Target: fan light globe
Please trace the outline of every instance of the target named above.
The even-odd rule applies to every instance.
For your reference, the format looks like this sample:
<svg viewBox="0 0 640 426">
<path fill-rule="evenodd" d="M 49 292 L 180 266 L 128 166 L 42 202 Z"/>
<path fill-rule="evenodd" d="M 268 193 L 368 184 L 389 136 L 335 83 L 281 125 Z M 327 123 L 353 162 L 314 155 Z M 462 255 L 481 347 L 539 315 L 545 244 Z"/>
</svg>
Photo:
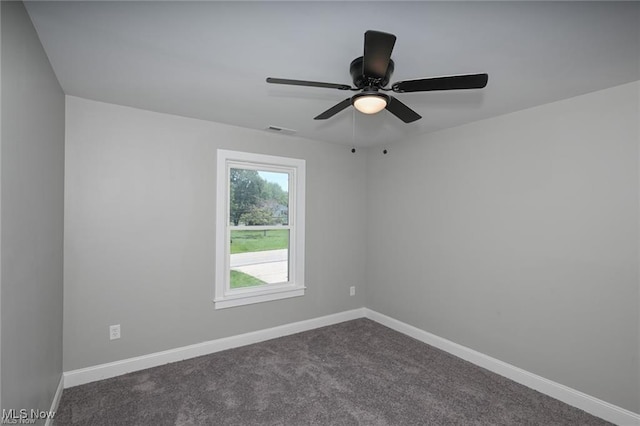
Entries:
<svg viewBox="0 0 640 426">
<path fill-rule="evenodd" d="M 386 108 L 387 104 L 387 100 L 383 97 L 378 95 L 369 95 L 365 96 L 361 96 L 354 100 L 353 104 L 356 109 L 361 112 L 365 114 L 375 114 L 381 111 Z"/>
</svg>

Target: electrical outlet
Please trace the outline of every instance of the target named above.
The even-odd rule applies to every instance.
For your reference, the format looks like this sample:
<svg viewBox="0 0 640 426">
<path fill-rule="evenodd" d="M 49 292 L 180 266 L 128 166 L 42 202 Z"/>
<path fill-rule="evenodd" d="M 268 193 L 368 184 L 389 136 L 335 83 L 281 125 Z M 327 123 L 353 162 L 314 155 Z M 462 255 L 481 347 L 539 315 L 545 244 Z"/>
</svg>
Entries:
<svg viewBox="0 0 640 426">
<path fill-rule="evenodd" d="M 117 325 L 112 325 L 109 327 L 110 339 L 110 340 L 119 339 L 120 339 L 121 335 L 120 325 L 119 324 Z"/>
<path fill-rule="evenodd" d="M 355 286 L 351 286 L 350 289 L 350 296 L 354 296 L 355 294 Z"/>
</svg>

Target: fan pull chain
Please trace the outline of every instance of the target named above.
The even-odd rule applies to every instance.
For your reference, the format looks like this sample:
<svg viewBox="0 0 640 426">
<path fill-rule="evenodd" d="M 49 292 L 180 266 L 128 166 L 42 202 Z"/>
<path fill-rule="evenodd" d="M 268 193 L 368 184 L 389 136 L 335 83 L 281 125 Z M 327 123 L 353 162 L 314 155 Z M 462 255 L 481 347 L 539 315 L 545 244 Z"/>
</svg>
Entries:
<svg viewBox="0 0 640 426">
<path fill-rule="evenodd" d="M 356 110 L 352 109 L 352 147 L 353 145 L 351 152 L 354 153 L 356 152 L 355 143 L 355 111 Z"/>
</svg>

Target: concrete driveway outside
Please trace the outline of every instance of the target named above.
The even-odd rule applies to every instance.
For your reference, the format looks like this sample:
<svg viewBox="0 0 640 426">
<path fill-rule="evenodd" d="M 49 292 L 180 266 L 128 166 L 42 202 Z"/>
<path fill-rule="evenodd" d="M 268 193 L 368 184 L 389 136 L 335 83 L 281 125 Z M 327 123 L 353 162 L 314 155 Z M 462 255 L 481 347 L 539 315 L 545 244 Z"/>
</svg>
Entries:
<svg viewBox="0 0 640 426">
<path fill-rule="evenodd" d="M 255 277 L 267 283 L 276 283 L 288 281 L 288 249 L 281 249 L 277 250 L 273 250 L 232 254 L 230 256 L 230 268 Z"/>
</svg>

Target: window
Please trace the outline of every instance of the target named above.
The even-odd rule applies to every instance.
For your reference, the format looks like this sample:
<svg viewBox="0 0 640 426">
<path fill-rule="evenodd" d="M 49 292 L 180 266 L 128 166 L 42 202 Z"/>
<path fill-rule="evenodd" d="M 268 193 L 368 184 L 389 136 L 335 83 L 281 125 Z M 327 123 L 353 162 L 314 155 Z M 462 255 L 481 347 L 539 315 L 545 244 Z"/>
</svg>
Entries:
<svg viewBox="0 0 640 426">
<path fill-rule="evenodd" d="M 215 308 L 219 309 L 304 295 L 304 248 L 305 160 L 225 150 L 218 150 L 217 157 L 216 277 L 214 295 Z"/>
</svg>

